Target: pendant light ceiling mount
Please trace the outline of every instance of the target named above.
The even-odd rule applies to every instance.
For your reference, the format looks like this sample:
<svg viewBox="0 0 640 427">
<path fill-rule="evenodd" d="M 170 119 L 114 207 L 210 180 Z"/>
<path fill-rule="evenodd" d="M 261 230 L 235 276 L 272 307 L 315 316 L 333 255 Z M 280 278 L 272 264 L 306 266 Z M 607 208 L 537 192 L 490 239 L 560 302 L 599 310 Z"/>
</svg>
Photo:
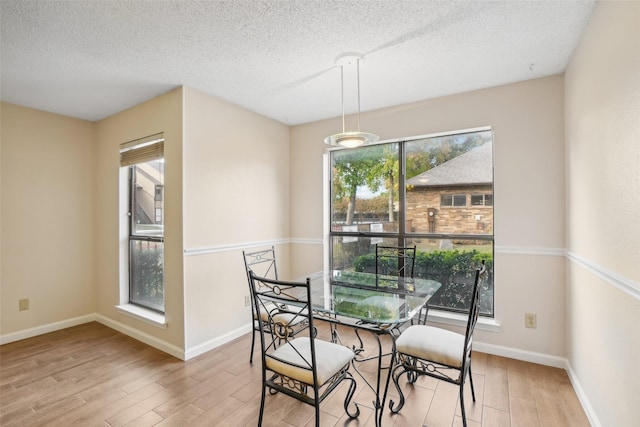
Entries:
<svg viewBox="0 0 640 427">
<path fill-rule="evenodd" d="M 340 68 L 341 93 L 342 109 L 342 132 L 337 134 L 331 135 L 324 139 L 324 142 L 329 145 L 351 148 L 379 141 L 379 136 L 374 134 L 360 131 L 360 71 L 359 66 L 362 59 L 363 55 L 351 52 L 340 55 L 336 59 L 336 66 Z M 347 67 L 355 67 L 357 78 L 357 131 L 346 131 L 345 122 L 344 91 L 344 69 Z"/>
</svg>

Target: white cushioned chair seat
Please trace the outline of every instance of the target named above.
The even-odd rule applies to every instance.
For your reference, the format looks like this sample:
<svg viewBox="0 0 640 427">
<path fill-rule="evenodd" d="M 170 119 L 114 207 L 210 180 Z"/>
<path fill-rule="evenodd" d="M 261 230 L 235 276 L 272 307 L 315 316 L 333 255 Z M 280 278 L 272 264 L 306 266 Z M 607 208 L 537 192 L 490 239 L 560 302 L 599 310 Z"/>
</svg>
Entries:
<svg viewBox="0 0 640 427">
<path fill-rule="evenodd" d="M 270 357 L 266 357 L 266 365 L 268 369 L 287 377 L 292 378 L 307 384 L 313 384 L 313 375 L 311 369 L 304 369 L 309 367 L 311 362 L 311 350 L 309 338 L 297 338 L 277 348 L 271 355 L 298 366 L 293 366 Z M 326 341 L 315 339 L 315 346 L 318 378 L 319 386 L 323 384 L 340 370 L 354 358 L 354 352 L 347 347 Z M 300 354 L 299 354 L 291 347 L 295 347 Z"/>
<path fill-rule="evenodd" d="M 260 315 L 261 319 L 265 322 L 269 320 L 269 315 L 267 312 L 268 309 L 272 314 L 274 322 L 278 324 L 287 324 L 296 325 L 307 319 L 304 316 L 304 312 L 300 315 L 296 315 L 289 313 L 278 313 L 277 312 L 278 309 L 276 305 L 272 303 L 260 307 Z M 272 313 L 276 313 L 275 315 Z"/>
<path fill-rule="evenodd" d="M 291 326 L 296 325 L 308 319 L 302 316 L 298 316 L 288 313 L 278 313 L 273 316 L 274 323 L 277 325 L 287 325 Z"/>
<path fill-rule="evenodd" d="M 464 335 L 443 329 L 424 325 L 412 325 L 403 332 L 397 340 L 396 345 L 397 351 L 414 357 L 458 368 L 462 366 L 463 349 L 465 337 Z"/>
<path fill-rule="evenodd" d="M 260 307 L 260 317 L 262 321 L 268 321 L 268 313 L 273 311 L 277 309 L 276 305 L 272 303 L 268 303 Z"/>
</svg>

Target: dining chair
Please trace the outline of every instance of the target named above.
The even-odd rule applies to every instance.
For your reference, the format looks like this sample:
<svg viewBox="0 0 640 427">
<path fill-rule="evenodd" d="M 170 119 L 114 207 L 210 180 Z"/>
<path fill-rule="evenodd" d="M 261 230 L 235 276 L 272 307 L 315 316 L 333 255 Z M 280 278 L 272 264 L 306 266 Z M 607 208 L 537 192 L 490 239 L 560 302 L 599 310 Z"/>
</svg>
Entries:
<svg viewBox="0 0 640 427">
<path fill-rule="evenodd" d="M 471 370 L 471 363 L 473 334 L 479 313 L 479 293 L 487 274 L 484 260 L 476 272 L 470 295 L 470 304 L 465 335 L 440 328 L 424 325 L 412 325 L 402 332 L 396 341 L 396 361 L 392 370 L 392 377 L 399 394 L 399 402 L 394 408 L 394 400 L 390 401 L 389 407 L 392 413 L 398 413 L 404 405 L 405 399 L 400 384 L 400 377 L 405 373 L 409 383 L 414 384 L 419 376 L 425 375 L 454 384 L 459 385 L 459 396 L 462 415 L 463 425 L 467 426 L 464 402 L 464 383 L 468 376 L 473 400 L 475 403 L 475 395 Z"/>
<path fill-rule="evenodd" d="M 357 418 L 361 410 L 354 401 L 355 411 L 350 411 L 349 406 L 356 390 L 356 381 L 348 370 L 355 356 L 353 349 L 341 345 L 316 338 L 311 307 L 311 293 L 309 277 L 303 282 L 288 282 L 256 276 L 252 270 L 248 274 L 252 283 L 252 296 L 256 312 L 264 312 L 268 314 L 268 322 L 259 322 L 262 363 L 262 392 L 258 426 L 262 426 L 267 388 L 271 394 L 280 392 L 315 407 L 315 426 L 320 426 L 320 405 L 342 381 L 350 381 L 344 402 L 345 411 L 350 418 Z M 298 325 L 305 325 L 295 336 L 288 332 Z M 281 314 L 287 314 L 291 316 L 287 321 Z M 273 310 L 274 306 L 280 308 Z"/>
<path fill-rule="evenodd" d="M 249 289 L 249 295 L 252 296 L 252 284 L 250 278 L 250 272 L 262 277 L 278 279 L 277 265 L 275 251 L 275 246 L 270 246 L 272 248 L 249 252 L 243 251 L 243 256 Z M 253 364 L 253 356 L 255 345 L 256 335 L 260 330 L 259 323 L 263 323 L 266 328 L 270 326 L 268 313 L 263 310 L 258 314 L 253 303 L 251 303 L 252 327 L 252 340 L 250 354 L 250 363 Z M 288 314 L 284 312 L 280 313 L 276 313 L 278 308 L 274 305 L 269 307 L 272 316 L 282 317 L 285 322 L 292 317 Z M 294 335 L 304 325 L 297 325 L 304 320 L 299 318 L 297 321 L 292 323 L 290 333 Z"/>
<path fill-rule="evenodd" d="M 416 245 L 411 247 L 393 246 L 389 246 L 376 244 L 375 253 L 375 273 L 390 276 L 414 277 L 415 264 L 416 258 Z M 422 324 L 426 323 L 428 312 L 428 305 L 425 305 L 420 311 L 416 317 L 415 323 Z M 414 324 L 413 318 L 410 324 Z"/>
</svg>

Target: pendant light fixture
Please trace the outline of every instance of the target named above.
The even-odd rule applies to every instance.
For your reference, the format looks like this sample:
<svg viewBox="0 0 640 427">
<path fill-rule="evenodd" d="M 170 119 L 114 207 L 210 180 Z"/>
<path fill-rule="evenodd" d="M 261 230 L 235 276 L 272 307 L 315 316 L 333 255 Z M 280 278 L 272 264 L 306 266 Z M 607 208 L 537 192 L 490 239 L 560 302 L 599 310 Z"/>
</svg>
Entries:
<svg viewBox="0 0 640 427">
<path fill-rule="evenodd" d="M 343 146 L 349 148 L 353 148 L 358 146 L 372 143 L 379 140 L 379 136 L 374 134 L 360 131 L 360 90 L 359 65 L 362 55 L 354 53 L 342 54 L 336 58 L 336 64 L 340 69 L 341 90 L 342 112 L 342 132 L 327 137 L 323 140 L 327 144 L 335 146 Z M 345 66 L 355 66 L 357 78 L 357 131 L 346 131 L 345 120 L 344 85 L 344 70 Z"/>
</svg>

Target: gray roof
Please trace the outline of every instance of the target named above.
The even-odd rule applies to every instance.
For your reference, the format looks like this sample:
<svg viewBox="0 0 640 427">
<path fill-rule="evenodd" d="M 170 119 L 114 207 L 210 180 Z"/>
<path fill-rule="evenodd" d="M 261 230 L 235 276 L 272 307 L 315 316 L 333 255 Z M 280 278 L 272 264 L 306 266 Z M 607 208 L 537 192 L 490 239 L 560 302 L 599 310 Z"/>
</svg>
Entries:
<svg viewBox="0 0 640 427">
<path fill-rule="evenodd" d="M 461 155 L 420 174 L 408 180 L 406 184 L 414 186 L 434 186 L 457 185 L 487 184 L 493 182 L 492 157 L 492 142 L 488 142 L 480 146 L 475 148 Z"/>
</svg>

